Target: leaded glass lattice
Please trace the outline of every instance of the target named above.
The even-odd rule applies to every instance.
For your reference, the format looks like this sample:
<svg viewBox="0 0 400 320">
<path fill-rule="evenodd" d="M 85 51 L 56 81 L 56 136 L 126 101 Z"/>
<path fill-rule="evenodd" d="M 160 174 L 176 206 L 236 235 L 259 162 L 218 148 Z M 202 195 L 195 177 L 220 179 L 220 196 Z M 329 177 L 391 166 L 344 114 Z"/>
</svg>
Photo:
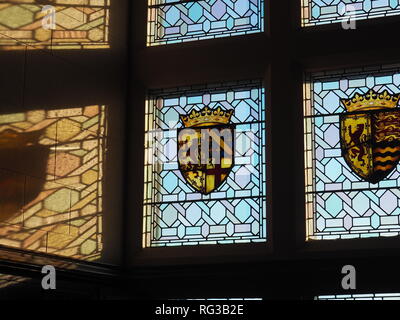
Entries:
<svg viewBox="0 0 400 320">
<path fill-rule="evenodd" d="M 151 93 L 146 105 L 146 136 L 144 218 L 144 234 L 143 247 L 252 242 L 266 241 L 266 222 L 265 117 L 264 90 L 259 81 L 205 86 L 190 87 Z M 197 192 L 186 182 L 178 168 L 177 153 L 177 130 L 183 125 L 179 121 L 179 114 L 188 114 L 192 109 L 199 110 L 206 106 L 212 108 L 221 107 L 225 109 L 234 109 L 235 112 L 231 120 L 236 126 L 234 133 L 235 144 L 234 157 L 235 164 L 225 182 L 215 191 L 207 195 Z"/>
<path fill-rule="evenodd" d="M 339 115 L 345 111 L 339 99 L 347 99 L 356 93 L 363 94 L 372 89 L 378 92 L 386 90 L 392 94 L 400 92 L 400 71 L 399 66 L 390 66 L 372 67 L 330 72 L 315 73 L 307 76 L 304 86 L 305 142 L 305 159 L 307 239 L 338 239 L 375 237 L 384 236 L 397 236 L 400 232 L 400 215 L 399 200 L 400 172 L 398 166 L 383 180 L 375 184 L 364 181 L 358 177 L 354 173 L 346 163 L 341 153 L 339 126 Z"/>
<path fill-rule="evenodd" d="M 400 14 L 400 1 L 396 0 L 333 0 L 329 1 L 321 0 L 302 0 L 302 26 L 308 26 L 319 25 L 347 21 L 350 17 L 355 20 L 369 19 L 395 15 Z"/>
<path fill-rule="evenodd" d="M 377 293 L 373 294 L 351 294 L 331 295 L 327 295 L 315 297 L 314 301 L 315 300 L 350 300 L 348 301 L 361 300 L 400 300 L 400 293 Z"/>
<path fill-rule="evenodd" d="M 148 29 L 147 46 L 167 44 L 206 39 L 210 39 L 235 35 L 240 35 L 259 32 L 263 32 L 264 0 L 196 0 L 192 1 L 162 0 L 149 0 L 148 19 Z"/>
</svg>

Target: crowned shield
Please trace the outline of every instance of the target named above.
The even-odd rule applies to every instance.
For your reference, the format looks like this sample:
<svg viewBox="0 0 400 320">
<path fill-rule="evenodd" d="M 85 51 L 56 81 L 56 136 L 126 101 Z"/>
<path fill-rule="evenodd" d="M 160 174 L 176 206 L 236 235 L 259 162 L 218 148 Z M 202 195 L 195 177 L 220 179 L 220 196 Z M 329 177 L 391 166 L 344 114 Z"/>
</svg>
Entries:
<svg viewBox="0 0 400 320">
<path fill-rule="evenodd" d="M 342 154 L 347 164 L 357 176 L 366 181 L 374 184 L 386 178 L 394 169 L 397 165 L 400 159 L 400 110 L 397 106 L 400 94 L 395 95 L 391 95 L 386 91 L 381 93 L 377 93 L 371 90 L 367 94 L 363 95 L 356 94 L 352 99 L 342 101 L 347 110 L 347 112 L 340 115 L 340 135 Z"/>
<path fill-rule="evenodd" d="M 227 178 L 234 165 L 234 138 L 235 126 L 229 122 L 233 114 L 233 110 L 224 110 L 220 107 L 213 109 L 206 107 L 199 111 L 194 110 L 188 115 L 181 115 L 180 117 L 184 127 L 178 130 L 178 162 L 180 171 L 185 180 L 194 190 L 203 194 L 208 194 L 219 188 Z"/>
</svg>

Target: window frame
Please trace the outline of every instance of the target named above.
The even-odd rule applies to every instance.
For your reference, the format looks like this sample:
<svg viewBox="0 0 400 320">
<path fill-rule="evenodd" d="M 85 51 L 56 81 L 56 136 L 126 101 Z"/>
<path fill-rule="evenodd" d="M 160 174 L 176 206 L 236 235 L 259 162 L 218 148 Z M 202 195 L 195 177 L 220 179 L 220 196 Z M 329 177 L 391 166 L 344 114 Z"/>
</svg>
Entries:
<svg viewBox="0 0 400 320">
<path fill-rule="evenodd" d="M 180 278 L 184 282 L 206 276 L 217 277 L 220 281 L 218 293 L 214 297 L 240 296 L 279 299 L 313 299 L 316 295 L 344 293 L 340 286 L 342 266 L 351 262 L 360 268 L 365 280 L 358 292 L 396 292 L 400 285 L 390 277 L 397 274 L 390 270 L 382 283 L 366 279 L 377 267 L 395 265 L 400 263 L 396 249 L 400 247 L 399 237 L 393 238 L 326 240 L 305 241 L 304 133 L 303 122 L 303 77 L 305 73 L 326 70 L 332 70 L 367 65 L 388 64 L 399 61 L 394 50 L 374 50 L 373 46 L 362 51 L 353 45 L 356 40 L 381 39 L 386 29 L 400 27 L 400 16 L 396 16 L 357 21 L 357 30 L 342 30 L 340 23 L 319 26 L 301 27 L 301 0 L 265 1 L 264 32 L 255 34 L 158 46 L 146 47 L 146 0 L 132 4 L 132 15 L 131 62 L 130 105 L 127 120 L 129 124 L 128 187 L 126 193 L 125 247 L 127 268 L 136 268 L 150 277 L 157 275 L 151 282 L 161 290 L 153 295 L 164 298 L 205 297 L 210 296 L 210 287 L 200 283 L 196 290 L 187 290 L 185 285 L 173 281 Z M 241 244 L 155 248 L 142 249 L 142 207 L 143 191 L 133 181 L 143 181 L 143 157 L 136 152 L 144 142 L 144 104 L 147 90 L 229 81 L 258 79 L 263 77 L 266 98 L 267 158 L 267 243 Z M 229 285 L 228 275 L 241 277 L 237 289 Z M 202 62 L 199 64 L 184 64 L 189 60 Z M 398 43 L 393 43 L 393 48 L 399 47 Z M 258 285 L 248 284 L 254 280 Z M 242 275 L 247 271 L 248 278 Z M 292 156 L 284 158 L 282 154 Z M 244 47 L 252 50 L 243 51 Z"/>
<path fill-rule="evenodd" d="M 133 224 L 141 226 L 135 228 L 136 237 L 130 237 L 130 245 L 125 246 L 132 248 L 132 243 L 135 243 L 133 253 L 127 252 L 128 260 L 135 265 L 147 265 L 179 263 L 184 264 L 190 262 L 201 263 L 205 260 L 216 261 L 221 256 L 228 256 L 228 260 L 239 261 L 244 256 L 250 260 L 265 259 L 272 250 L 271 239 L 267 239 L 267 242 L 255 243 L 189 246 L 173 247 L 163 247 L 141 248 L 142 242 L 142 210 L 138 203 L 143 197 L 143 190 L 140 190 L 140 195 L 135 196 L 137 204 L 134 211 L 136 218 L 131 220 Z M 130 104 L 139 106 L 134 111 L 135 115 L 131 118 L 135 123 L 135 127 L 140 126 L 135 137 L 131 136 L 138 145 L 143 145 L 144 137 L 144 125 L 137 122 L 144 120 L 144 106 L 148 91 L 160 89 L 178 88 L 182 86 L 245 80 L 254 80 L 261 79 L 264 85 L 265 92 L 266 118 L 267 127 L 266 132 L 266 144 L 270 145 L 270 136 L 268 126 L 269 118 L 269 89 L 266 80 L 269 76 L 268 71 L 260 72 L 255 64 L 251 71 L 237 77 L 234 70 L 228 79 L 219 75 L 209 77 L 210 72 L 215 74 L 214 69 L 224 72 L 217 61 L 206 67 L 207 71 L 203 73 L 204 64 L 191 71 L 198 74 L 189 82 L 187 76 L 175 74 L 172 79 L 167 76 L 161 81 L 153 81 L 150 76 L 160 67 L 155 65 L 153 70 L 144 70 L 142 74 L 145 78 L 139 90 L 136 86 L 131 95 L 135 101 Z M 189 55 L 197 55 L 204 56 L 216 42 L 221 48 L 227 40 L 231 47 L 224 50 L 228 52 L 230 48 L 235 48 L 238 57 L 240 55 L 238 48 L 243 40 L 250 41 L 253 47 L 258 43 L 262 43 L 266 36 L 267 23 L 264 23 L 264 32 L 206 40 L 193 41 L 156 46 L 146 46 L 147 28 L 141 28 L 142 32 L 140 39 L 136 38 L 133 42 L 137 45 L 135 52 L 142 59 L 147 61 L 159 59 L 163 56 L 162 61 L 173 60 L 173 56 L 182 51 L 190 51 Z M 271 196 L 269 177 L 271 173 L 269 163 L 271 162 L 267 151 L 267 163 L 266 167 L 267 181 L 267 203 L 266 207 L 267 215 L 267 238 L 271 238 L 271 204 L 269 200 Z M 136 17 L 140 8 L 147 18 L 147 1 L 144 0 L 142 5 L 133 5 Z M 135 180 L 144 182 L 143 173 L 136 169 Z M 144 161 L 137 156 L 134 167 L 143 167 Z M 156 74 L 174 74 L 165 70 L 158 70 Z M 143 61 L 134 63 L 136 66 L 149 64 Z M 268 6 L 264 4 L 264 16 L 268 10 Z M 133 68 L 133 74 L 137 77 L 137 69 Z M 139 194 L 137 188 L 134 193 Z M 165 58 L 166 54 L 170 58 Z M 140 89 L 140 95 L 137 94 Z"/>
</svg>

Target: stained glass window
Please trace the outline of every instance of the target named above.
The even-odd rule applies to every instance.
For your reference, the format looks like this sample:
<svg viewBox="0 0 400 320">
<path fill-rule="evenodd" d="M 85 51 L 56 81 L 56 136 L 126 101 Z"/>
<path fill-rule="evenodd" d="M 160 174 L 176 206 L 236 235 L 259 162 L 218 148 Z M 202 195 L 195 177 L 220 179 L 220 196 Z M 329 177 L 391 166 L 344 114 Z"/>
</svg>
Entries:
<svg viewBox="0 0 400 320">
<path fill-rule="evenodd" d="M 400 14 L 400 2 L 397 0 L 333 0 L 329 1 L 319 0 L 302 0 L 302 26 L 309 26 L 333 23 L 348 20 L 350 16 L 356 20 L 376 18 Z"/>
<path fill-rule="evenodd" d="M 143 247 L 254 242 L 266 241 L 266 200 L 265 115 L 264 90 L 259 81 L 190 87 L 156 92 L 152 92 L 146 104 L 146 137 L 144 219 Z M 178 153 L 181 147 L 180 133 L 184 122 L 180 117 L 192 114 L 206 115 L 208 110 L 213 110 L 214 115 L 227 113 L 231 115 L 228 133 L 232 134 L 234 149 L 233 159 L 222 171 L 216 164 L 213 168 L 221 171 L 213 175 L 208 173 L 203 186 L 213 186 L 212 191 L 203 189 L 200 181 L 201 171 L 188 172 L 180 170 L 182 162 L 178 162 Z M 225 177 L 219 180 L 218 174 Z M 225 146 L 228 140 L 224 137 Z M 211 175 L 212 181 L 208 179 Z"/>
<path fill-rule="evenodd" d="M 400 174 L 398 166 L 398 126 L 397 121 L 398 105 L 397 95 L 400 91 L 400 68 L 392 65 L 388 66 L 361 68 L 341 71 L 316 73 L 308 75 L 304 87 L 306 188 L 307 239 L 335 239 L 360 238 L 384 236 L 397 236 L 400 232 L 400 213 L 399 198 Z M 356 106 L 356 110 L 351 110 L 351 104 L 343 104 L 350 98 L 361 106 L 366 100 L 371 109 L 360 108 Z M 374 110 L 375 98 L 383 105 L 388 101 L 392 108 Z M 353 121 L 349 126 L 346 121 Z M 357 168 L 364 169 L 359 172 Z"/>
<path fill-rule="evenodd" d="M 194 0 L 190 1 L 186 0 L 149 0 L 148 19 L 148 31 L 147 44 L 148 46 L 183 42 L 204 39 L 210 39 L 235 35 L 241 35 L 263 31 L 263 19 L 264 11 L 263 4 L 264 0 Z"/>
<path fill-rule="evenodd" d="M 95 105 L 85 107 L 50 110 L 36 110 L 26 112 L 0 115 L 0 210 L 0 244 L 16 248 L 44 252 L 80 259 L 91 260 L 98 259 L 102 254 L 102 187 L 106 132 L 105 107 Z"/>
<path fill-rule="evenodd" d="M 319 296 L 314 299 L 317 300 L 400 300 L 400 293 L 377 293 L 375 294 L 349 294 L 333 295 L 329 295 Z"/>
<path fill-rule="evenodd" d="M 108 31 L 110 0 L 49 0 L 43 1 L 39 4 L 37 0 L 12 0 L 4 1 L 0 4 L 0 50 L 31 49 L 92 49 L 109 48 Z M 42 10 L 48 5 L 54 6 L 54 16 L 49 10 Z M 54 22 L 54 27 L 50 25 Z"/>
</svg>

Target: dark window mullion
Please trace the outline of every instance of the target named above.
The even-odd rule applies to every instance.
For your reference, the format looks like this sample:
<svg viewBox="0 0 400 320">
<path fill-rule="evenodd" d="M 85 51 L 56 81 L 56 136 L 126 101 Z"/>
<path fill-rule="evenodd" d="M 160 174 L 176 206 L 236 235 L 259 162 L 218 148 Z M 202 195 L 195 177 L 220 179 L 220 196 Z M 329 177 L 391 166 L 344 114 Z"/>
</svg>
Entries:
<svg viewBox="0 0 400 320">
<path fill-rule="evenodd" d="M 181 1 L 176 1 L 168 3 L 161 3 L 147 6 L 150 8 L 158 8 L 167 6 L 171 6 L 180 4 L 191 3 L 204 1 L 206 0 L 179 0 Z"/>
</svg>

